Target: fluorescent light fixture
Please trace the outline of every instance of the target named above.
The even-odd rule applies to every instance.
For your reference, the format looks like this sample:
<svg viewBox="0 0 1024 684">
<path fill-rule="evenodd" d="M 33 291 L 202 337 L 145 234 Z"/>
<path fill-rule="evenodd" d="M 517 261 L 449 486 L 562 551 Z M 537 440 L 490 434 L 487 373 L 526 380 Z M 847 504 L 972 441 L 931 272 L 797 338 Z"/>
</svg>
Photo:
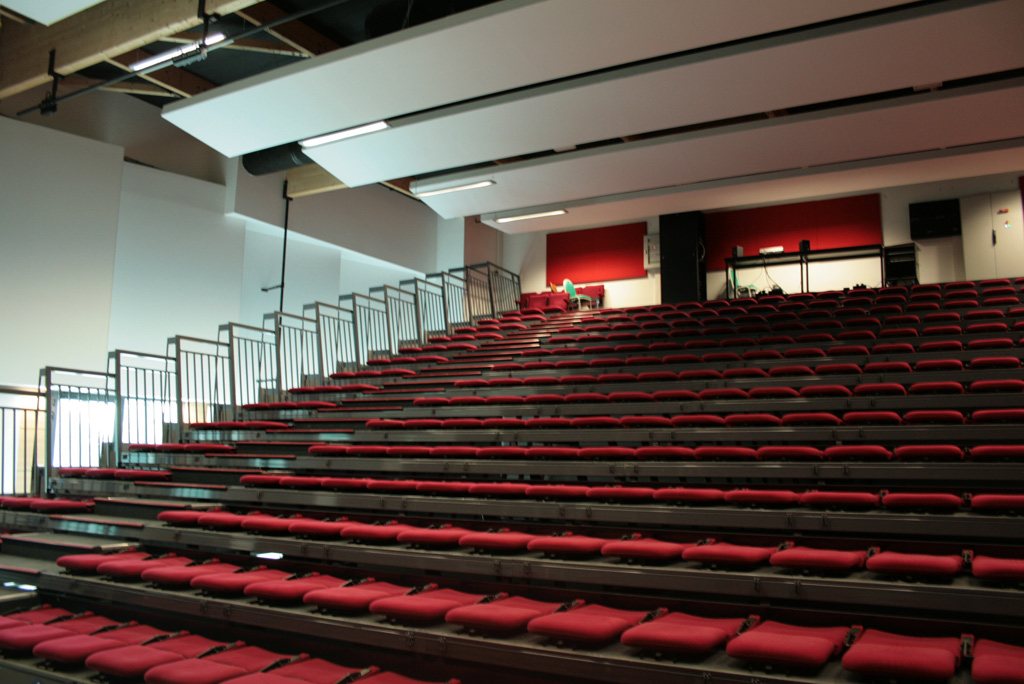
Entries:
<svg viewBox="0 0 1024 684">
<path fill-rule="evenodd" d="M 491 186 L 496 184 L 494 180 L 485 180 L 456 186 L 452 186 L 439 189 L 422 192 L 415 192 L 416 196 L 420 198 L 435 196 L 454 192 Z"/>
<path fill-rule="evenodd" d="M 27 592 L 33 592 L 37 591 L 38 587 L 33 585 L 25 584 L 17 584 L 17 589 Z"/>
<path fill-rule="evenodd" d="M 302 140 L 299 144 L 304 148 L 314 147 L 349 138 L 367 134 L 390 128 L 390 125 L 385 121 L 379 121 L 372 123 L 363 125 L 335 132 Z"/>
<path fill-rule="evenodd" d="M 504 217 L 496 219 L 496 223 L 508 223 L 522 220 L 526 220 L 547 217 L 563 215 L 567 214 L 567 211 L 563 209 L 549 211 L 529 214 Z"/>
<path fill-rule="evenodd" d="M 269 560 L 279 560 L 283 558 L 283 553 L 275 552 L 268 552 L 256 554 L 256 558 L 264 559 Z"/>
<path fill-rule="evenodd" d="M 207 46 L 213 45 L 221 42 L 227 38 L 223 33 L 217 33 L 207 36 L 204 41 L 193 43 L 152 56 L 133 64 L 128 68 L 132 71 L 142 71 L 149 68 L 163 63 L 172 61 L 189 53 L 200 49 L 203 44 Z"/>
</svg>

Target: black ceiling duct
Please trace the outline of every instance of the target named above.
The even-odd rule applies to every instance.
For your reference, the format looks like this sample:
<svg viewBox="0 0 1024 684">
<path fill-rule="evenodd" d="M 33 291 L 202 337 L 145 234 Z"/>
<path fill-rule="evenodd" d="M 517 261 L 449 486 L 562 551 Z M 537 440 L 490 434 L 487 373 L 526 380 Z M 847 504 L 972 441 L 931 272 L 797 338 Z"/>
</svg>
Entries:
<svg viewBox="0 0 1024 684">
<path fill-rule="evenodd" d="M 270 174 L 313 163 L 313 160 L 305 155 L 299 143 L 295 142 L 243 155 L 242 160 L 242 166 L 250 174 L 256 176 Z"/>
</svg>

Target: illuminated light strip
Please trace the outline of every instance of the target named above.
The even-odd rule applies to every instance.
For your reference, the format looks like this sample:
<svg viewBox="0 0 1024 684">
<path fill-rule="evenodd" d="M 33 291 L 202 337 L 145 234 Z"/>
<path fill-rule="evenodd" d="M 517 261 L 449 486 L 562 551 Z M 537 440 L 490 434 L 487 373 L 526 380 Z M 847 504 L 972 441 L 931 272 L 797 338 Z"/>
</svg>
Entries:
<svg viewBox="0 0 1024 684">
<path fill-rule="evenodd" d="M 486 180 L 477 182 L 422 192 L 413 193 L 420 198 L 435 196 L 454 192 L 490 186 L 497 184 L 494 180 Z"/>
<path fill-rule="evenodd" d="M 130 71 L 141 71 L 165 62 L 169 62 L 193 51 L 197 50 L 204 44 L 208 46 L 219 43 L 227 38 L 222 32 L 208 36 L 203 42 L 197 42 L 178 48 L 147 58 L 129 66 Z"/>
<path fill-rule="evenodd" d="M 530 214 L 497 218 L 495 223 L 506 223 L 524 220 L 563 215 L 569 213 L 563 209 Z"/>
<path fill-rule="evenodd" d="M 385 121 L 378 121 L 373 123 L 368 124 L 302 140 L 299 144 L 304 148 L 310 148 L 349 138 L 367 134 L 390 128 L 390 125 Z"/>
</svg>

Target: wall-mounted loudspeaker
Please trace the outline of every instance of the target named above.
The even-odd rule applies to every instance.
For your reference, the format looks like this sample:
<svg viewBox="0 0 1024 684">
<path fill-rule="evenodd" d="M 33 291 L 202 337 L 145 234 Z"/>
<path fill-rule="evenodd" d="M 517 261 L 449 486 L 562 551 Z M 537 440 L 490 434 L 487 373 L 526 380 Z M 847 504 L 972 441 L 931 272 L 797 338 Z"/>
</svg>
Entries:
<svg viewBox="0 0 1024 684">
<path fill-rule="evenodd" d="M 802 254 L 807 254 L 810 250 L 810 244 L 809 240 L 804 239 L 799 242 L 799 249 Z"/>
</svg>

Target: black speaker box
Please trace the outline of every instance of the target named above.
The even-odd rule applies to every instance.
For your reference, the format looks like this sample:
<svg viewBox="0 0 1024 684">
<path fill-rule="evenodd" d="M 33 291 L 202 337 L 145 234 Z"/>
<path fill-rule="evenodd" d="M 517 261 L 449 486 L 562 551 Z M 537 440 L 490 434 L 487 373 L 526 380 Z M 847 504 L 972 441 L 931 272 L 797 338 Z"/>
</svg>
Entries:
<svg viewBox="0 0 1024 684">
<path fill-rule="evenodd" d="M 688 212 L 660 216 L 661 287 L 661 302 L 666 303 L 675 303 L 685 301 L 704 301 L 706 297 L 706 275 L 705 222 L 703 212 Z"/>
</svg>

